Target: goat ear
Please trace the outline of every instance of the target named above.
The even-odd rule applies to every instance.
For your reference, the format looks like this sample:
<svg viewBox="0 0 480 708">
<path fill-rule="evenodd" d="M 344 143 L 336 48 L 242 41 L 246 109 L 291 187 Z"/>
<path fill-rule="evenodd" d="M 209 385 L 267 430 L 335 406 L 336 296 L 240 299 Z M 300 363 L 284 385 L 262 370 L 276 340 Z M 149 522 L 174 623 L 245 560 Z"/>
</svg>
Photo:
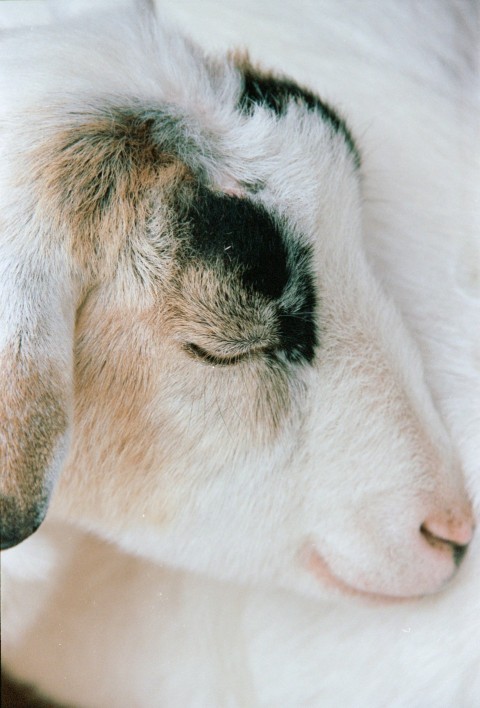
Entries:
<svg viewBox="0 0 480 708">
<path fill-rule="evenodd" d="M 51 491 L 66 452 L 72 405 L 72 346 L 73 316 L 72 297 L 55 282 L 59 274 L 35 264 L 33 256 L 29 263 L 14 262 L 12 252 L 7 259 L 2 248 L 0 254 L 2 265 L 0 269 L 0 392 L 1 549 L 15 545 L 35 531 L 45 516 Z"/>
<path fill-rule="evenodd" d="M 73 342 L 76 311 L 86 290 L 104 278 L 106 270 L 113 274 L 129 230 L 138 228 L 153 188 L 162 189 L 185 176 L 188 172 L 179 161 L 159 148 L 154 118 L 136 115 L 130 111 L 109 111 L 79 117 L 76 113 L 70 126 L 63 119 L 61 129 L 50 131 L 50 137 L 32 151 L 22 164 L 20 178 L 12 165 L 11 189 L 0 244 L 0 412 L 1 536 L 2 548 L 8 548 L 30 535 L 43 520 L 53 486 L 67 451 L 73 404 Z"/>
</svg>

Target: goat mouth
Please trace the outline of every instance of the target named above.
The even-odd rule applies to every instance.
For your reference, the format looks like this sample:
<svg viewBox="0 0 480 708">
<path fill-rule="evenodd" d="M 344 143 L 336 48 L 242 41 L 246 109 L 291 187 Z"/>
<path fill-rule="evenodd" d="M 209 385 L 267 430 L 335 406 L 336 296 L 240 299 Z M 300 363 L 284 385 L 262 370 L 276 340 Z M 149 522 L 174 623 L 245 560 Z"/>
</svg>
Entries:
<svg viewBox="0 0 480 708">
<path fill-rule="evenodd" d="M 313 545 L 309 544 L 304 547 L 302 554 L 302 558 L 303 564 L 307 571 L 315 577 L 323 586 L 340 592 L 344 595 L 361 598 L 374 603 L 389 604 L 397 604 L 415 601 L 422 598 L 421 594 L 408 596 L 391 594 L 365 590 L 354 587 L 334 574 L 326 561 Z"/>
</svg>

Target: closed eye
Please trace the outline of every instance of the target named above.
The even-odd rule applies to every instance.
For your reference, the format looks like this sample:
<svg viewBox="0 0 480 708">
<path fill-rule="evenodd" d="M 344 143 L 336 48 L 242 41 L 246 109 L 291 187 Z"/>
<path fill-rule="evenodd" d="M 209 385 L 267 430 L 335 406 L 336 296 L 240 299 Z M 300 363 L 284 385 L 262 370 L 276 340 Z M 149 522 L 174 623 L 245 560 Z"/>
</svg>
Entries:
<svg viewBox="0 0 480 708">
<path fill-rule="evenodd" d="M 214 354 L 193 343 L 186 343 L 184 346 L 184 350 L 191 356 L 202 361 L 207 364 L 224 366 L 237 364 L 239 362 L 252 357 L 253 355 L 262 350 L 251 350 L 232 355 L 222 355 Z"/>
</svg>

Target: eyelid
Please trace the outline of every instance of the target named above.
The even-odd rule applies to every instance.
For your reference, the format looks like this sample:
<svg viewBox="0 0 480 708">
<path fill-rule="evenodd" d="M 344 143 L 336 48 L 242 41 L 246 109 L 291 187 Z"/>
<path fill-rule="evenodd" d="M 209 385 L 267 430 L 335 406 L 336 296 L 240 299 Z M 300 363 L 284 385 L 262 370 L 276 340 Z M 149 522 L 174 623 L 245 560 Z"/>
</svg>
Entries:
<svg viewBox="0 0 480 708">
<path fill-rule="evenodd" d="M 255 352 L 251 350 L 230 356 L 221 356 L 214 354 L 191 342 L 184 344 L 183 347 L 187 354 L 208 364 L 213 365 L 218 365 L 222 366 L 233 365 L 243 360 L 251 357 Z"/>
</svg>

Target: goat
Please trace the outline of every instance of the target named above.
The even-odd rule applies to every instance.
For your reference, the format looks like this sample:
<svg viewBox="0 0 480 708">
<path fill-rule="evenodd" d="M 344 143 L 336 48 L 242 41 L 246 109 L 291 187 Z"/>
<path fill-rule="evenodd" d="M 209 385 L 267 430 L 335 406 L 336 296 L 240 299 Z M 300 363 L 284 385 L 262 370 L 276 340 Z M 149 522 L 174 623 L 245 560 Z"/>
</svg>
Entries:
<svg viewBox="0 0 480 708">
<path fill-rule="evenodd" d="M 42 28 L 26 45 L 23 33 L 2 39 L 0 199 L 3 229 L 0 247 L 2 419 L 2 546 L 9 548 L 34 533 L 49 508 L 46 523 L 31 538 L 3 555 L 4 656 L 10 672 L 59 700 L 80 705 L 322 705 L 340 695 L 344 705 L 419 705 L 443 699 L 472 706 L 480 690 L 473 678 L 477 660 L 467 618 L 473 606 L 472 558 L 463 570 L 463 582 L 430 599 L 451 581 L 473 534 L 473 517 L 463 467 L 474 495 L 478 431 L 469 432 L 478 377 L 468 325 L 458 324 L 466 394 L 455 380 L 449 328 L 463 297 L 473 318 L 476 306 L 471 272 L 464 275 L 462 292 L 436 323 L 423 283 L 423 247 L 439 269 L 424 284 L 437 294 L 450 251 L 439 243 L 437 172 L 409 150 L 406 156 L 395 141 L 406 134 L 440 170 L 453 155 L 438 129 L 439 156 L 417 136 L 420 106 L 411 104 L 417 86 L 403 65 L 374 68 L 397 98 L 372 140 L 391 139 L 372 152 L 364 122 L 378 85 L 347 119 L 322 92 L 256 68 L 245 54 L 210 56 L 147 13 L 126 11 Z M 458 669 L 436 687 L 431 667 L 410 669 L 417 678 L 402 696 L 395 670 L 405 651 L 386 632 L 414 614 L 423 627 L 446 612 L 459 597 L 464 608 Z M 358 658 L 363 636 L 372 636 L 381 648 L 388 683 L 344 686 L 345 668 L 331 653 L 338 624 L 347 628 L 342 648 L 350 653 L 360 680 L 365 670 Z M 455 83 L 437 68 L 426 115 L 451 105 Z M 426 55 L 411 10 L 392 3 L 392 19 L 398 15 Z M 86 592 L 75 579 L 80 572 L 101 612 L 75 613 Z M 333 76 L 353 85 L 352 56 L 338 57 Z M 116 623 L 140 656 L 115 648 Z M 58 650 L 58 617 L 64 618 L 68 651 Z M 473 123 L 466 105 L 463 127 L 471 139 Z M 273 668 L 265 660 L 266 647 L 277 656 Z M 284 634 L 295 631 L 294 653 Z M 446 216 L 458 218 L 457 201 Z M 440 21 L 454 21 L 446 8 Z"/>
</svg>

